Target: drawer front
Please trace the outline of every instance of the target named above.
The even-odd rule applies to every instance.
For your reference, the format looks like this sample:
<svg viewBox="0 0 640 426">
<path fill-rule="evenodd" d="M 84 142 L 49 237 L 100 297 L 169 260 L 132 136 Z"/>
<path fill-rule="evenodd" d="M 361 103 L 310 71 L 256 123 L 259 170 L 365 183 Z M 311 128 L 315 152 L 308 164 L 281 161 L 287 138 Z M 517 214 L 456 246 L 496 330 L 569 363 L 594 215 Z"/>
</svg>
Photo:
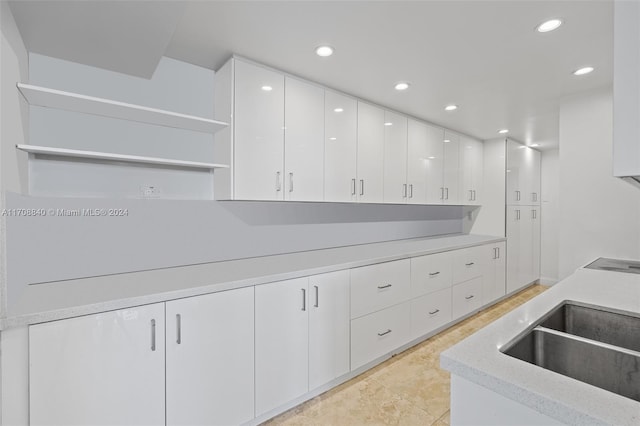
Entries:
<svg viewBox="0 0 640 426">
<path fill-rule="evenodd" d="M 415 299 L 411 301 L 411 326 L 412 338 L 418 338 L 452 321 L 452 288 L 446 288 Z"/>
<path fill-rule="evenodd" d="M 406 302 L 351 321 L 351 370 L 356 369 L 377 358 L 409 342 L 411 338 L 410 329 L 410 302 Z"/>
<path fill-rule="evenodd" d="M 461 283 L 480 276 L 482 275 L 482 265 L 486 248 L 482 245 L 477 247 L 472 247 L 455 251 L 453 255 L 453 284 Z"/>
<path fill-rule="evenodd" d="M 356 318 L 408 300 L 410 296 L 410 259 L 384 263 L 358 268 L 351 269 L 351 318 Z"/>
<path fill-rule="evenodd" d="M 482 306 L 482 285 L 483 279 L 480 277 L 453 286 L 452 291 L 452 310 L 453 319 L 459 318 L 469 313 L 478 309 Z"/>
<path fill-rule="evenodd" d="M 436 254 L 417 257 L 411 259 L 411 296 L 416 297 L 446 288 L 452 287 L 452 274 L 453 252 L 444 252 Z"/>
</svg>

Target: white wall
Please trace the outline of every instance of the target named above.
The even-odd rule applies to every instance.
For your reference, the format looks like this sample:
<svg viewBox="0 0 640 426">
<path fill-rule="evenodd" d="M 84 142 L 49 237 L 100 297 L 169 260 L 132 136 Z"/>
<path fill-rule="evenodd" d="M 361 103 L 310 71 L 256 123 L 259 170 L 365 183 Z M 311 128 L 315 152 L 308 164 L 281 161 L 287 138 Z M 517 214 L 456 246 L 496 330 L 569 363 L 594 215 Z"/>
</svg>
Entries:
<svg viewBox="0 0 640 426">
<path fill-rule="evenodd" d="M 629 258 L 640 258 L 640 190 L 612 175 L 612 90 L 601 90 L 587 93 L 567 100 L 560 107 L 560 143 L 558 167 L 559 173 L 559 196 L 558 237 L 559 279 L 566 277 L 579 267 L 598 257 Z"/>
<path fill-rule="evenodd" d="M 540 283 L 548 285 L 555 284 L 558 280 L 558 227 L 559 205 L 559 171 L 558 167 L 559 157 L 559 150 L 552 150 L 550 151 L 543 151 L 541 157 L 541 260 Z"/>
</svg>

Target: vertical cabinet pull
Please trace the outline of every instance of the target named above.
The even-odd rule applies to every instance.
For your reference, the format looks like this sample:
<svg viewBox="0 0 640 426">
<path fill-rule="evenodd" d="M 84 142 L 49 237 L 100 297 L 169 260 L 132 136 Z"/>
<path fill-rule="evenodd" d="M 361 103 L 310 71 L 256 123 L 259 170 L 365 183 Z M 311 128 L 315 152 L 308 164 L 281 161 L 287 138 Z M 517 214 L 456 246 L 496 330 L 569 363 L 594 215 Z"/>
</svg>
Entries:
<svg viewBox="0 0 640 426">
<path fill-rule="evenodd" d="M 494 256 L 493 259 L 497 259 L 498 258 L 497 255 L 498 257 L 497 252 L 497 248 L 494 247 L 493 250 L 494 254 L 493 252 Z"/>
<path fill-rule="evenodd" d="M 351 195 L 356 195 L 356 180 L 354 177 L 351 181 L 351 186 L 352 184 L 351 191 Z"/>
<path fill-rule="evenodd" d="M 301 289 L 302 293 L 302 311 L 306 311 L 306 289 L 302 288 L 304 289 Z"/>
<path fill-rule="evenodd" d="M 497 257 L 499 260 L 500 256 L 500 248 L 498 247 L 496 249 L 497 253 Z"/>
<path fill-rule="evenodd" d="M 514 192 L 516 192 L 516 201 L 520 201 L 520 191 L 518 190 Z"/>
<path fill-rule="evenodd" d="M 176 314 L 176 342 L 177 344 L 181 344 L 181 314 Z"/>
<path fill-rule="evenodd" d="M 281 191 L 281 183 L 280 176 L 281 172 L 279 171 L 277 171 L 276 174 L 276 190 L 277 192 Z"/>
<path fill-rule="evenodd" d="M 515 210 L 516 216 L 515 220 L 520 220 L 520 210 L 518 209 Z"/>
<path fill-rule="evenodd" d="M 469 190 L 469 201 L 473 201 L 473 190 Z"/>
<path fill-rule="evenodd" d="M 156 321 L 155 319 L 151 319 L 151 351 L 155 351 L 156 349 Z"/>
<path fill-rule="evenodd" d="M 364 179 L 361 179 L 360 182 L 360 195 L 363 196 L 364 194 Z"/>
<path fill-rule="evenodd" d="M 441 189 L 441 195 L 440 199 L 443 200 L 444 200 L 444 187 L 439 188 Z"/>
<path fill-rule="evenodd" d="M 449 188 L 447 187 L 445 187 L 445 191 L 446 197 L 445 195 L 445 200 L 448 200 L 449 198 Z"/>
<path fill-rule="evenodd" d="M 413 198 L 413 184 L 410 184 L 409 187 L 409 198 Z"/>
<path fill-rule="evenodd" d="M 476 194 L 476 190 L 473 190 L 473 201 L 477 201 Z"/>
<path fill-rule="evenodd" d="M 293 172 L 289 173 L 289 192 L 293 192 L 294 188 L 293 179 Z"/>
<path fill-rule="evenodd" d="M 407 196 L 407 184 L 405 184 L 407 183 L 403 184 L 403 198 L 406 198 Z"/>
<path fill-rule="evenodd" d="M 319 306 L 319 288 L 318 286 L 314 286 L 315 292 L 315 302 L 314 307 L 318 308 Z"/>
</svg>

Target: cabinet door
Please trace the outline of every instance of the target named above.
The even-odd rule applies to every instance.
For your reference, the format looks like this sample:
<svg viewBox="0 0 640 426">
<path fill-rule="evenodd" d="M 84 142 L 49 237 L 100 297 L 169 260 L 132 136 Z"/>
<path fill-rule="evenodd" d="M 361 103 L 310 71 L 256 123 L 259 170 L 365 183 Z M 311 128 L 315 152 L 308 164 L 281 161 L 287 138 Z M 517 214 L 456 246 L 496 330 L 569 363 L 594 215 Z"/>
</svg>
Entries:
<svg viewBox="0 0 640 426">
<path fill-rule="evenodd" d="M 309 390 L 314 389 L 340 376 L 349 372 L 350 360 L 350 332 L 349 271 L 345 270 L 309 277 L 309 284 L 309 382 Z"/>
<path fill-rule="evenodd" d="M 506 291 L 505 284 L 505 243 L 499 243 L 497 244 L 484 246 L 485 256 L 485 264 L 483 276 L 483 289 L 482 293 L 483 301 L 483 305 L 487 305 L 504 296 Z"/>
<path fill-rule="evenodd" d="M 467 205 L 481 205 L 483 174 L 483 145 L 480 141 L 463 136 L 460 136 L 460 203 Z"/>
<path fill-rule="evenodd" d="M 448 287 L 432 293 L 416 298 L 411 301 L 411 328 L 412 338 L 418 338 L 427 334 L 448 323 L 452 320 L 452 289 Z"/>
<path fill-rule="evenodd" d="M 478 277 L 456 285 L 452 286 L 452 318 L 455 320 L 479 309 L 482 305 L 482 277 Z"/>
<path fill-rule="evenodd" d="M 308 277 L 255 286 L 255 393 L 256 417 L 302 395 L 308 391 L 308 308 Z"/>
<path fill-rule="evenodd" d="M 30 425 L 165 425 L 165 388 L 164 303 L 140 307 L 57 321 L 31 326 L 29 330 L 30 360 L 29 382 L 30 392 Z"/>
<path fill-rule="evenodd" d="M 506 226 L 507 244 L 507 271 L 506 275 L 507 285 L 507 293 L 510 293 L 522 287 L 520 267 L 520 260 L 521 254 L 520 250 L 521 242 L 521 231 L 520 218 L 522 215 L 522 210 L 520 206 L 507 206 L 507 222 Z"/>
<path fill-rule="evenodd" d="M 428 143 L 428 132 L 425 128 L 425 125 L 415 120 L 409 119 L 408 124 L 407 137 L 408 141 L 407 146 L 407 183 L 409 187 L 408 203 L 413 204 L 423 204 L 427 203 L 427 175 L 429 162 L 427 145 Z"/>
<path fill-rule="evenodd" d="M 240 61 L 235 61 L 235 99 L 234 132 L 234 160 L 233 165 L 234 199 L 259 200 L 283 200 L 284 163 L 284 76 L 273 71 Z"/>
<path fill-rule="evenodd" d="M 246 423 L 254 417 L 254 288 L 250 287 L 166 302 L 167 333 L 166 352 L 166 383 L 167 425 L 222 425 Z"/>
<path fill-rule="evenodd" d="M 357 161 L 357 100 L 331 91 L 325 91 L 325 126 L 324 135 L 325 139 L 324 186 L 324 201 L 346 202 L 357 201 L 356 165 Z"/>
<path fill-rule="evenodd" d="M 533 206 L 532 209 L 532 270 L 531 281 L 536 280 L 540 278 L 540 268 L 541 246 L 541 217 L 540 219 L 541 208 L 538 206 Z"/>
<path fill-rule="evenodd" d="M 524 151 L 526 147 L 520 144 L 510 140 L 507 140 L 507 152 L 506 189 L 506 203 L 509 205 L 515 205 L 526 204 L 526 194 L 523 193 L 523 187 L 526 174 L 526 168 L 524 162 Z"/>
<path fill-rule="evenodd" d="M 456 134 L 445 130 L 444 141 L 444 162 L 443 171 L 444 201 L 445 204 L 459 204 L 459 170 L 460 166 L 459 161 L 459 151 L 460 137 Z"/>
<path fill-rule="evenodd" d="M 319 87 L 286 76 L 285 83 L 285 183 L 285 199 L 303 201 L 323 201 L 324 192 L 324 90 Z"/>
<path fill-rule="evenodd" d="M 529 206 L 522 206 L 521 208 L 520 231 L 519 260 L 520 283 L 522 288 L 534 280 L 533 269 L 533 215 L 534 215 L 533 208 Z"/>
<path fill-rule="evenodd" d="M 350 283 L 351 299 L 351 318 L 356 318 L 402 302 L 411 298 L 410 274 L 410 259 L 401 260 L 383 263 L 351 269 Z"/>
<path fill-rule="evenodd" d="M 407 118 L 389 111 L 385 111 L 384 128 L 384 203 L 405 203 L 408 201 L 409 191 L 407 181 Z"/>
<path fill-rule="evenodd" d="M 428 204 L 442 204 L 444 201 L 443 170 L 444 166 L 444 146 L 443 142 L 444 136 L 444 131 L 439 128 L 421 123 L 417 123 L 420 125 L 414 126 L 414 129 L 420 129 L 424 134 L 426 142 L 427 155 L 425 161 L 427 169 L 426 199 Z"/>
<path fill-rule="evenodd" d="M 357 151 L 358 199 L 360 202 L 375 203 L 379 203 L 383 202 L 384 143 L 384 110 L 362 102 L 358 102 L 358 146 Z"/>
<path fill-rule="evenodd" d="M 541 182 L 541 153 L 533 149 L 530 149 L 531 153 L 531 157 L 529 174 L 530 184 L 529 188 L 530 188 L 529 198 L 530 200 L 529 204 L 538 205 L 538 207 L 541 203 L 541 196 L 540 192 Z"/>
<path fill-rule="evenodd" d="M 416 257 L 410 259 L 411 271 L 411 296 L 414 297 L 434 292 L 446 288 L 452 287 L 453 256 L 454 252 L 448 252 L 438 253 L 424 256 Z"/>
</svg>

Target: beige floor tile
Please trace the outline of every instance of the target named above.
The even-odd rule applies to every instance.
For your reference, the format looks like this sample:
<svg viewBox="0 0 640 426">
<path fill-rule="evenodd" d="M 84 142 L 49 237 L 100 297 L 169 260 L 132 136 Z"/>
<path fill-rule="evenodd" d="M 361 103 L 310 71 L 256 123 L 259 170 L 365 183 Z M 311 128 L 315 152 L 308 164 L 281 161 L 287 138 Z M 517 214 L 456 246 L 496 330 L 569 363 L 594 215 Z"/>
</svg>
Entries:
<svg viewBox="0 0 640 426">
<path fill-rule="evenodd" d="M 524 290 L 409 349 L 351 380 L 267 422 L 269 425 L 308 426 L 334 425 L 339 426 L 380 425 L 436 425 L 441 426 L 450 424 L 450 374 L 439 367 L 440 353 L 532 298 L 546 290 L 546 286 L 536 285 Z"/>
</svg>

